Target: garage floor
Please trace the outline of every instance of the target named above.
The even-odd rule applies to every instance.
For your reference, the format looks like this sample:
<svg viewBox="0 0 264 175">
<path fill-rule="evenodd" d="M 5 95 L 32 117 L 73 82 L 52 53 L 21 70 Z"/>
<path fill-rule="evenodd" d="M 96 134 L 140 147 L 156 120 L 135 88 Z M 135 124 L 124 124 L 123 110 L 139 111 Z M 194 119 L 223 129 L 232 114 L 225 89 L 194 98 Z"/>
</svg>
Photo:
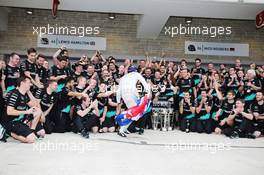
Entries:
<svg viewBox="0 0 264 175">
<path fill-rule="evenodd" d="M 139 175 L 198 174 L 204 175 L 208 174 L 243 175 L 262 175 L 264 171 L 264 138 L 254 140 L 248 139 L 230 139 L 223 136 L 192 133 L 187 134 L 179 131 L 172 131 L 166 132 L 160 131 L 146 130 L 144 135 L 133 134 L 129 134 L 127 138 L 122 138 L 115 133 L 103 134 L 91 134 L 88 140 L 84 139 L 79 135 L 73 133 L 57 134 L 48 135 L 45 139 L 39 140 L 34 144 L 21 144 L 11 138 L 5 143 L 0 143 L 0 175 L 12 175 L 16 174 L 23 175 L 87 175 L 87 174 L 98 175 L 112 174 L 117 175 Z"/>
</svg>

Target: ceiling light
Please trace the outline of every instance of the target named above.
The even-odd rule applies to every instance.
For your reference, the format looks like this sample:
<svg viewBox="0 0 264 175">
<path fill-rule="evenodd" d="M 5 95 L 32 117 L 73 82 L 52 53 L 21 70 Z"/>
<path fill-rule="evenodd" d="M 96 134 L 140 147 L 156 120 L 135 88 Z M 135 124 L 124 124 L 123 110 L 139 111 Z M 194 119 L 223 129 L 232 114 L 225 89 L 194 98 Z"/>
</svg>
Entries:
<svg viewBox="0 0 264 175">
<path fill-rule="evenodd" d="M 33 10 L 31 9 L 27 9 L 26 12 L 26 14 L 31 15 L 33 14 Z"/>
<path fill-rule="evenodd" d="M 109 19 L 113 20 L 117 17 L 116 16 L 115 14 L 109 14 Z"/>
<path fill-rule="evenodd" d="M 185 18 L 185 23 L 187 24 L 191 24 L 192 22 L 192 18 Z"/>
</svg>

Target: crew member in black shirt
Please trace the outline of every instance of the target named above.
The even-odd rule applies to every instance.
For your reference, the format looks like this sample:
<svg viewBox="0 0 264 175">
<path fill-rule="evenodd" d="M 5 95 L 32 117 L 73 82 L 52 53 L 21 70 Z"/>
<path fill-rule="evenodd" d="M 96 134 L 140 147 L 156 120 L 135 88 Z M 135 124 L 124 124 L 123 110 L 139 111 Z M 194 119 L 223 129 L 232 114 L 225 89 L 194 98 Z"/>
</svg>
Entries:
<svg viewBox="0 0 264 175">
<path fill-rule="evenodd" d="M 66 77 L 70 77 L 71 76 L 71 72 L 66 68 L 67 64 L 68 57 L 64 56 L 60 57 L 58 59 L 57 65 L 52 66 L 51 71 L 51 75 L 50 80 L 54 80 L 58 82 L 58 87 L 56 91 L 57 92 L 61 92 L 63 88 L 65 85 L 65 81 Z"/>
<path fill-rule="evenodd" d="M 9 92 L 6 96 L 6 103 L 7 107 L 6 111 L 7 111 L 3 122 L 8 134 L 14 138 L 22 142 L 27 143 L 33 143 L 36 138 L 35 134 L 39 134 L 42 129 L 41 127 L 38 131 L 36 128 L 40 120 L 42 112 L 40 108 L 38 108 L 37 103 L 34 97 L 28 93 L 30 89 L 31 83 L 30 78 L 22 76 L 17 81 L 17 88 Z"/>
<path fill-rule="evenodd" d="M 46 134 L 51 134 L 53 130 L 54 126 L 54 122 L 51 113 L 52 115 L 51 111 L 53 107 L 56 100 L 55 98 L 56 98 L 55 92 L 57 88 L 57 82 L 55 81 L 49 81 L 47 85 L 47 88 L 39 89 L 37 91 L 35 96 L 39 101 L 42 112 L 41 119 L 41 123 L 42 123 L 45 130 Z"/>
<path fill-rule="evenodd" d="M 5 78 L 4 85 L 4 90 L 3 88 L 4 93 L 7 93 L 12 90 L 15 89 L 17 80 L 21 75 L 21 71 L 19 67 L 19 63 L 20 59 L 19 55 L 15 53 L 11 53 L 10 58 L 5 70 L 4 71 Z"/>
<path fill-rule="evenodd" d="M 43 85 L 41 85 L 38 73 L 38 68 L 35 62 L 36 62 L 37 53 L 35 49 L 33 48 L 31 48 L 27 50 L 27 56 L 28 58 L 21 63 L 20 67 L 23 74 L 24 75 L 30 78 L 33 85 L 31 89 L 31 91 L 35 92 L 37 89 L 38 88 L 43 88 Z"/>
<path fill-rule="evenodd" d="M 55 123 L 54 132 L 64 133 L 63 132 L 69 131 L 72 129 L 71 126 L 71 121 L 70 114 L 72 102 L 72 99 L 75 97 L 87 97 L 89 96 L 85 93 L 74 92 L 74 85 L 75 83 L 73 78 L 71 77 L 67 77 L 65 81 L 65 87 L 63 87 L 59 97 L 58 98 L 55 111 L 58 113 L 55 115 L 54 116 L 54 121 Z"/>
<path fill-rule="evenodd" d="M 235 68 L 231 67 L 230 69 L 229 67 L 229 74 L 226 78 L 225 76 L 224 82 L 223 82 L 226 88 L 226 92 L 231 91 L 229 90 L 233 90 L 236 94 L 237 97 L 238 90 L 240 85 L 236 72 Z"/>
<path fill-rule="evenodd" d="M 47 61 L 46 60 L 44 55 L 40 54 L 38 54 L 36 62 L 38 70 L 38 74 L 40 81 L 43 85 L 46 85 L 48 82 L 50 76 L 50 72 L 48 67 L 45 66 L 47 65 L 45 65 Z"/>
<path fill-rule="evenodd" d="M 91 129 L 93 133 L 96 133 L 98 131 L 99 119 L 99 115 L 98 102 L 97 100 L 93 101 L 88 97 L 82 97 L 81 102 L 81 104 L 78 104 L 75 108 L 75 117 L 74 122 L 78 130 L 84 138 L 89 138 L 89 132 Z"/>
<path fill-rule="evenodd" d="M 180 125 L 180 130 L 186 132 L 196 132 L 196 126 L 195 109 L 195 105 L 194 100 L 192 100 L 189 92 L 187 91 L 188 92 L 184 92 L 184 97 L 180 102 L 179 107 L 179 111 L 181 120 Z"/>
<path fill-rule="evenodd" d="M 227 126 L 226 123 L 226 118 L 230 115 L 232 111 L 235 106 L 235 92 L 231 90 L 231 91 L 228 92 L 226 98 L 222 100 L 221 105 L 221 106 L 214 116 L 213 115 L 214 122 L 216 122 L 217 127 L 216 125 L 215 132 L 216 134 L 220 134 L 222 131 Z"/>
<path fill-rule="evenodd" d="M 255 131 L 253 136 L 256 138 L 259 137 L 263 134 L 264 130 L 264 99 L 263 92 L 259 91 L 256 94 L 256 99 L 251 105 L 250 110 L 254 117 L 254 129 Z"/>
<path fill-rule="evenodd" d="M 252 113 L 249 112 L 249 109 L 243 108 L 245 107 L 245 103 L 243 99 L 240 99 L 236 100 L 236 105 L 235 109 L 233 109 L 232 113 L 226 119 L 226 123 L 228 126 L 223 131 L 223 133 L 227 136 L 231 138 L 246 137 L 251 137 L 254 130 L 253 125 L 253 121 L 254 117 Z"/>
<path fill-rule="evenodd" d="M 243 81 L 242 86 L 242 97 L 245 101 L 246 106 L 245 107 L 245 108 L 249 108 L 253 101 L 255 100 L 256 94 L 257 91 L 261 90 L 261 83 L 256 77 L 256 71 L 251 69 L 247 71 L 247 78 Z"/>
<path fill-rule="evenodd" d="M 201 66 L 201 60 L 200 58 L 196 58 L 195 61 L 195 67 L 191 69 L 191 73 L 193 80 L 194 78 L 195 84 L 195 85 L 199 84 L 202 78 L 202 75 L 205 75 L 205 68 L 204 70 Z"/>
<path fill-rule="evenodd" d="M 179 97 L 183 97 L 183 92 L 189 91 L 192 97 L 196 98 L 197 96 L 194 80 L 192 79 L 188 76 L 188 72 L 187 69 L 181 69 L 180 76 L 181 77 L 177 80 L 176 85 L 176 90 Z"/>
<path fill-rule="evenodd" d="M 208 134 L 210 134 L 212 131 L 212 122 L 211 118 L 212 100 L 207 96 L 207 92 L 206 90 L 202 90 L 201 93 L 201 99 L 199 100 L 197 100 L 197 105 L 196 109 L 197 117 L 197 131 L 198 133 L 202 133 L 204 132 Z"/>
</svg>

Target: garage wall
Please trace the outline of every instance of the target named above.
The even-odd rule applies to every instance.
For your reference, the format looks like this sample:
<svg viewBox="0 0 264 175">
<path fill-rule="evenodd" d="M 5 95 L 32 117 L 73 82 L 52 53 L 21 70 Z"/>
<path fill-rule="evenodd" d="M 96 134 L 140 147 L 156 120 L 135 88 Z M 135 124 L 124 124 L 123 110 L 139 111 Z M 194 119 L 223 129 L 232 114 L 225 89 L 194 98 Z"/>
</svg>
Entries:
<svg viewBox="0 0 264 175">
<path fill-rule="evenodd" d="M 169 59 L 179 60 L 181 58 L 186 58 L 192 60 L 197 56 L 204 59 L 206 63 L 210 61 L 221 63 L 222 62 L 233 62 L 235 58 L 233 57 L 208 56 L 188 55 L 184 55 L 184 44 L 185 40 L 198 41 L 225 42 L 248 43 L 250 47 L 250 57 L 243 57 L 241 58 L 243 62 L 255 62 L 260 63 L 264 62 L 264 28 L 256 31 L 254 21 L 240 20 L 203 19 L 193 19 L 192 25 L 197 26 L 232 26 L 232 35 L 226 36 L 228 35 L 213 37 L 198 35 L 180 35 L 172 37 L 168 35 L 165 35 L 165 29 L 161 31 L 160 36 L 156 39 L 140 39 L 136 38 L 137 26 L 139 18 L 139 15 L 117 15 L 115 20 L 108 20 L 108 14 L 96 13 L 74 12 L 59 11 L 58 17 L 55 19 L 52 18 L 50 10 L 34 10 L 34 15 L 28 15 L 25 13 L 25 9 L 15 8 L 11 8 L 8 17 L 8 31 L 0 31 L 0 54 L 7 54 L 13 51 L 15 51 L 21 54 L 26 54 L 26 49 L 30 47 L 36 47 L 37 40 L 37 36 L 33 34 L 33 26 L 48 26 L 46 24 L 62 26 L 86 26 L 99 27 L 100 34 L 95 36 L 107 37 L 107 49 L 104 53 L 107 55 L 113 55 L 121 59 L 125 57 L 143 58 L 145 51 L 149 52 L 151 56 L 159 56 L 162 50 L 166 53 L 166 57 Z M 185 19 L 180 17 L 170 17 L 165 26 L 178 26 L 180 23 L 185 25 Z M 91 55 L 93 51 L 75 50 L 70 50 L 70 55 L 74 57 L 78 57 L 83 54 Z M 51 56 L 57 49 L 47 49 L 37 48 L 38 52 Z"/>
</svg>

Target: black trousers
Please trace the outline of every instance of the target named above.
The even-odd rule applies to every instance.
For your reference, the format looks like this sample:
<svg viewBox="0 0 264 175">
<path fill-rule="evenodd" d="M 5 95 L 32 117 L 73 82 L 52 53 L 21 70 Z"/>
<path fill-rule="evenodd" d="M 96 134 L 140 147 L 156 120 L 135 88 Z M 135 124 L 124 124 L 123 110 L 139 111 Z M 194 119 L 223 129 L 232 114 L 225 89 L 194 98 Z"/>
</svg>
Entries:
<svg viewBox="0 0 264 175">
<path fill-rule="evenodd" d="M 223 130 L 223 134 L 224 134 L 229 137 L 230 136 L 236 132 L 238 133 L 239 137 L 243 137 L 242 138 L 246 136 L 247 134 L 252 133 L 254 132 L 254 128 L 253 123 L 252 121 L 247 119 L 242 119 L 244 120 L 240 123 L 234 123 L 234 125 L 232 126 L 227 127 L 224 129 Z"/>
<path fill-rule="evenodd" d="M 147 118 L 150 118 L 151 112 L 145 114 L 137 121 L 133 121 L 128 128 L 128 131 L 132 133 L 137 131 L 136 128 L 136 127 L 139 128 L 144 129 L 145 127 Z"/>
<path fill-rule="evenodd" d="M 83 117 L 77 116 L 75 116 L 74 123 L 77 130 L 78 131 L 82 131 L 80 130 L 85 129 L 89 131 L 90 131 L 92 127 L 99 126 L 100 122 L 98 117 L 96 115 L 92 114 L 91 115 Z"/>
<path fill-rule="evenodd" d="M 196 128 L 198 133 L 205 133 L 209 134 L 212 133 L 212 119 L 207 119 L 205 120 L 197 120 L 196 125 L 197 123 L 197 128 Z"/>
<path fill-rule="evenodd" d="M 152 117 L 151 119 L 152 114 L 152 110 L 151 112 L 146 113 L 144 117 L 145 117 L 145 123 L 144 127 L 148 129 L 153 129 L 152 122 Z M 140 127 L 143 128 L 143 126 Z"/>
<path fill-rule="evenodd" d="M 261 120 L 254 123 L 254 131 L 258 131 L 262 133 L 263 135 L 264 131 L 264 120 Z"/>
<path fill-rule="evenodd" d="M 70 113 L 67 113 L 59 111 L 54 117 L 54 124 L 55 122 L 54 132 L 61 133 L 67 132 L 71 131 L 71 120 L 69 114 Z"/>
<path fill-rule="evenodd" d="M 53 121 L 53 116 L 50 112 L 46 117 L 46 119 L 44 123 L 43 122 L 43 127 L 45 131 L 46 134 L 51 134 L 52 133 L 55 126 L 54 119 Z"/>
</svg>

